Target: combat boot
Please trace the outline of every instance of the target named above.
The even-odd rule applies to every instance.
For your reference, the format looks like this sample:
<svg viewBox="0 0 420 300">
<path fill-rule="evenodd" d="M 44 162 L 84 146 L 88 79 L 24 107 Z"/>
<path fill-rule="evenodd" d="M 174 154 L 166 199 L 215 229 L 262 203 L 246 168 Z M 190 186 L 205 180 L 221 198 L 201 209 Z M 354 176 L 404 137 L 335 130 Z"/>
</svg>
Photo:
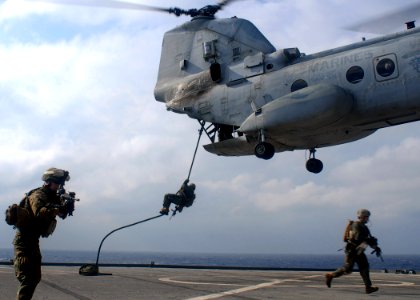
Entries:
<svg viewBox="0 0 420 300">
<path fill-rule="evenodd" d="M 371 287 L 366 287 L 366 294 L 370 294 L 375 292 L 378 291 L 379 288 L 378 287 L 370 286 Z"/>
<path fill-rule="evenodd" d="M 164 207 L 160 210 L 160 214 L 164 215 L 168 215 L 169 211 L 169 209 L 170 208 Z"/>
<path fill-rule="evenodd" d="M 326 273 L 325 276 L 325 280 L 327 281 L 325 281 L 328 288 L 332 287 L 331 286 L 331 285 L 333 278 L 334 278 L 332 273 Z"/>
</svg>

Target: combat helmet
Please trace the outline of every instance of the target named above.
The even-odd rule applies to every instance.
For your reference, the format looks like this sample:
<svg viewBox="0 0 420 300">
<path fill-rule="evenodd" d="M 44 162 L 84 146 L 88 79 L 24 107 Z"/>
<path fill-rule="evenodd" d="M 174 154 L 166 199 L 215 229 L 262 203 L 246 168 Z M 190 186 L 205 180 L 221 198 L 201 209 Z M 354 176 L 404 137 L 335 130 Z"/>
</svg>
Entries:
<svg viewBox="0 0 420 300">
<path fill-rule="evenodd" d="M 359 218 L 366 217 L 370 217 L 371 214 L 369 210 L 365 209 L 359 209 L 357 212 L 357 217 Z"/>
<path fill-rule="evenodd" d="M 46 182 L 53 182 L 61 184 L 64 184 L 65 181 L 69 181 L 70 179 L 69 172 L 64 170 L 52 167 L 52 168 L 47 169 L 43 174 L 42 176 L 42 180 Z"/>
</svg>

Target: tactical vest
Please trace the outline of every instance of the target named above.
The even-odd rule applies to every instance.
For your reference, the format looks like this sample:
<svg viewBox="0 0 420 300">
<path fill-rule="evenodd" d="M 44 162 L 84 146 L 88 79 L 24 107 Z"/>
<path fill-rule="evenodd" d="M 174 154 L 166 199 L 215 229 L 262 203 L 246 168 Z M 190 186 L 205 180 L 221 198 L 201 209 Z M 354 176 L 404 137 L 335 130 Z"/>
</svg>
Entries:
<svg viewBox="0 0 420 300">
<path fill-rule="evenodd" d="M 19 205 L 13 204 L 6 209 L 5 214 L 5 219 L 6 223 L 18 229 L 22 232 L 33 232 L 38 234 L 43 237 L 47 237 L 53 233 L 56 227 L 57 222 L 54 218 L 46 222 L 42 222 L 36 218 L 30 206 L 29 200 L 29 196 L 34 192 L 41 188 L 37 188 L 32 190 L 25 194 L 24 198 L 20 201 Z"/>
</svg>

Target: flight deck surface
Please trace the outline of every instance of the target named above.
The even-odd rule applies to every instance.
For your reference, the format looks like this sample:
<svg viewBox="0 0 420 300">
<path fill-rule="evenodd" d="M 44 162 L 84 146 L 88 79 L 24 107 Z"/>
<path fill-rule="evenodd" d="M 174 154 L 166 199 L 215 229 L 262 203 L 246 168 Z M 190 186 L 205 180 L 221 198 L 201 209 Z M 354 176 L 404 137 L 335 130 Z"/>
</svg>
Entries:
<svg viewBox="0 0 420 300">
<path fill-rule="evenodd" d="M 43 277 L 35 292 L 33 299 L 58 299 L 63 300 L 78 299 L 82 300 L 97 299 L 105 300 L 110 299 L 145 299 L 149 300 L 174 299 L 196 300 L 219 299 L 227 300 L 240 299 L 338 299 L 342 300 L 369 299 L 377 297 L 381 299 L 420 299 L 420 275 L 415 275 L 372 272 L 372 280 L 379 288 L 379 292 L 369 295 L 365 294 L 361 278 L 357 272 L 334 280 L 331 288 L 326 287 L 324 277 L 325 271 L 269 271 L 245 270 L 191 269 L 157 268 L 119 267 L 100 267 L 100 276 L 82 276 L 78 274 L 79 268 L 74 266 L 42 266 Z M 13 266 L 0 266 L 0 299 L 15 299 L 18 282 L 14 276 Z"/>
</svg>

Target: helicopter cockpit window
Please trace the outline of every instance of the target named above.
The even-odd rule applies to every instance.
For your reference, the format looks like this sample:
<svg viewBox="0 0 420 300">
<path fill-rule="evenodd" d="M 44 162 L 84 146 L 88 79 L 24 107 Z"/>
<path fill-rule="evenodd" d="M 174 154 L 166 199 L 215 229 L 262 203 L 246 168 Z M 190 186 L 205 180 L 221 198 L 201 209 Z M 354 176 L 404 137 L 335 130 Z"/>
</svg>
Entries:
<svg viewBox="0 0 420 300">
<path fill-rule="evenodd" d="M 361 82 L 364 77 L 364 70 L 359 66 L 351 66 L 353 67 L 349 68 L 346 74 L 346 77 L 349 82 L 355 84 Z"/>
<path fill-rule="evenodd" d="M 306 81 L 302 79 L 297 79 L 299 80 L 294 81 L 292 85 L 291 86 L 291 92 L 294 92 L 301 89 L 308 87 L 308 85 Z"/>
</svg>

